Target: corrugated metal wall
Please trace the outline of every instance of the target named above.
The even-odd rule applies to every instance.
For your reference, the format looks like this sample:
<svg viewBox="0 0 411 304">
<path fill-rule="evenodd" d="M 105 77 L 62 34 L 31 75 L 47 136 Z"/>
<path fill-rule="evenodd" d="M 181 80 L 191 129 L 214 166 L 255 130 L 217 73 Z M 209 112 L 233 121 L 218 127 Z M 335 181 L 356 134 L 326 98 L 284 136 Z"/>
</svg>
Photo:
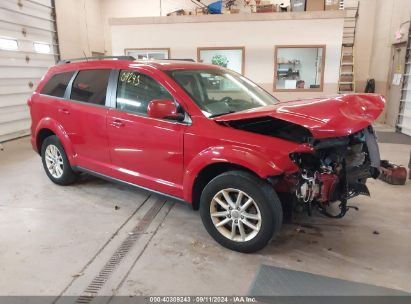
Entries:
<svg viewBox="0 0 411 304">
<path fill-rule="evenodd" d="M 58 57 L 58 43 L 55 23 L 54 0 L 1 0 L 0 5 L 0 142 L 29 134 L 30 122 L 29 111 L 26 102 L 32 92 L 49 66 L 54 65 Z"/>
</svg>

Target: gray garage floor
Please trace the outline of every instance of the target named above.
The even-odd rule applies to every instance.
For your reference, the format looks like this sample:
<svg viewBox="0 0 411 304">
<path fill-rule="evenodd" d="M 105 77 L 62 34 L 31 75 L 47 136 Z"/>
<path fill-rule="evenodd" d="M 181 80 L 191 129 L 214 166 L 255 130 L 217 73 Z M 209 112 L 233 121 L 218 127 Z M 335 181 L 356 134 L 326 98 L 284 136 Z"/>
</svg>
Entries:
<svg viewBox="0 0 411 304">
<path fill-rule="evenodd" d="M 28 137 L 3 144 L 5 149 L 0 154 L 0 295 L 78 295 L 92 287 L 104 295 L 221 295 L 246 294 L 259 266 L 264 264 L 398 289 L 411 292 L 411 180 L 404 186 L 392 186 L 379 181 L 369 181 L 372 198 L 360 197 L 351 202 L 359 207 L 360 211 L 352 211 L 341 220 L 302 216 L 297 223 L 286 225 L 280 236 L 265 249 L 257 254 L 248 255 L 231 252 L 221 247 L 210 238 L 203 227 L 199 215 L 188 206 L 170 202 L 148 193 L 128 189 L 87 176 L 78 184 L 68 187 L 59 187 L 50 182 L 43 171 L 39 157 L 31 150 Z M 399 144 L 381 144 L 382 156 L 403 165 L 408 165 L 411 146 Z M 98 281 L 103 269 L 104 279 Z M 127 254 L 127 247 L 134 244 Z"/>
</svg>

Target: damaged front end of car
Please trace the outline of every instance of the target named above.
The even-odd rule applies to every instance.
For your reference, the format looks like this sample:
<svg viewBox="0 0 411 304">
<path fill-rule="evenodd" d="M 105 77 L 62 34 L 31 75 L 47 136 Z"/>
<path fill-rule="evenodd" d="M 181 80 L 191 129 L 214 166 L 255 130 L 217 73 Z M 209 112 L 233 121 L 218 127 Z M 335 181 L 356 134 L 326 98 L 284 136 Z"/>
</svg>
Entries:
<svg viewBox="0 0 411 304">
<path fill-rule="evenodd" d="M 290 154 L 290 158 L 299 168 L 298 172 L 286 177 L 288 183 L 294 186 L 290 188 L 294 191 L 297 203 L 311 214 L 311 211 L 314 205 L 324 214 L 330 217 L 336 218 L 340 218 L 344 216 L 350 207 L 347 203 L 349 199 L 359 195 L 370 195 L 365 181 L 369 178 L 377 178 L 380 173 L 380 157 L 375 134 L 371 126 L 369 126 L 349 136 L 316 140 L 312 141 L 313 153 L 294 153 Z M 330 213 L 328 210 L 331 204 L 339 201 L 339 213 Z"/>
<path fill-rule="evenodd" d="M 328 217 L 337 218 L 343 217 L 350 207 L 347 203 L 349 199 L 359 195 L 371 196 L 366 184 L 368 178 L 378 178 L 380 171 L 380 156 L 375 133 L 371 125 L 349 135 L 336 137 L 322 138 L 318 139 L 313 136 L 310 130 L 302 126 L 289 122 L 271 117 L 261 117 L 249 119 L 226 122 L 225 125 L 236 129 L 282 139 L 300 144 L 305 147 L 304 152 L 293 152 L 288 155 L 298 169 L 291 173 L 286 173 L 271 180 L 272 184 L 279 195 L 287 194 L 287 203 L 290 203 L 289 198 L 291 194 L 293 210 L 306 210 L 310 216 L 313 208 L 317 208 Z M 337 202 L 339 202 L 338 211 L 331 212 Z"/>
<path fill-rule="evenodd" d="M 347 201 L 358 195 L 370 195 L 366 182 L 368 178 L 377 178 L 380 173 L 380 156 L 375 134 L 372 124 L 382 112 L 385 104 L 384 96 L 373 94 L 348 94 L 327 98 L 323 98 L 282 102 L 272 106 L 228 115 L 217 119 L 218 122 L 236 129 L 281 139 L 299 144 L 302 149 L 289 152 L 290 159 L 295 164 L 294 169 L 272 179 L 273 186 L 280 196 L 287 196 L 284 200 L 288 203 L 292 199 L 293 210 L 307 210 L 310 215 L 312 208 L 317 207 L 321 212 L 330 217 L 337 218 L 343 217 L 349 208 Z M 333 210 L 337 204 L 339 210 Z"/>
</svg>

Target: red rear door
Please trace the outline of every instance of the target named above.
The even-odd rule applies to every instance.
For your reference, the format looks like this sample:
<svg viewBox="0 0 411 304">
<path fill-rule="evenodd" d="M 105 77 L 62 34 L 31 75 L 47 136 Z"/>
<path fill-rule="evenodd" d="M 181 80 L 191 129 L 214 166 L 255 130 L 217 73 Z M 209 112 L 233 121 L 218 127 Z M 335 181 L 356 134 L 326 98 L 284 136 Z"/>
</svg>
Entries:
<svg viewBox="0 0 411 304">
<path fill-rule="evenodd" d="M 111 175 L 110 164 L 110 159 L 108 147 L 107 126 L 106 122 L 108 110 L 106 106 L 106 95 L 109 77 L 111 70 L 103 69 L 105 70 L 83 70 L 78 73 L 73 82 L 69 100 L 64 100 L 60 101 L 58 110 L 59 118 L 73 145 L 75 153 L 75 165 L 107 175 Z"/>
</svg>

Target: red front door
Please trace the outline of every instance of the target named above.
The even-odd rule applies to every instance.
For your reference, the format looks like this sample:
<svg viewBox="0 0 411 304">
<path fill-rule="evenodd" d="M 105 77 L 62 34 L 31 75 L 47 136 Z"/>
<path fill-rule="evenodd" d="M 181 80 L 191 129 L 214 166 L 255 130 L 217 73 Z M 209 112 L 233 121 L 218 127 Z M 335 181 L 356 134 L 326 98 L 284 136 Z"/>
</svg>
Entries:
<svg viewBox="0 0 411 304">
<path fill-rule="evenodd" d="M 182 198 L 184 134 L 187 124 L 171 121 L 151 118 L 147 116 L 147 106 L 150 101 L 156 99 L 173 99 L 172 95 L 156 80 L 144 74 L 134 71 L 120 71 L 116 95 L 116 108 L 109 110 L 107 121 L 107 129 L 111 160 L 114 172 L 114 177 L 157 191 Z"/>
<path fill-rule="evenodd" d="M 186 126 L 181 124 L 167 122 L 140 116 L 113 109 L 109 111 L 107 123 L 111 159 L 114 171 L 114 177 L 154 190 L 182 198 L 183 160 L 183 137 Z"/>
</svg>

